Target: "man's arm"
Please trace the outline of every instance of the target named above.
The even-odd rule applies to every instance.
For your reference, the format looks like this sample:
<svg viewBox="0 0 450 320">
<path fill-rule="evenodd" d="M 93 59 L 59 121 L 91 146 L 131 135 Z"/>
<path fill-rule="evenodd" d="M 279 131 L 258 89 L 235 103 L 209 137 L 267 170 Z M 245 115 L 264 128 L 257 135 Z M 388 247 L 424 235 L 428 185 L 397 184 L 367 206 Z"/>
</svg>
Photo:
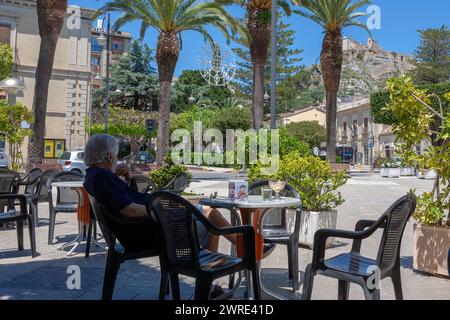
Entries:
<svg viewBox="0 0 450 320">
<path fill-rule="evenodd" d="M 132 203 L 120 211 L 121 214 L 127 217 L 134 218 L 142 217 L 146 217 L 150 216 L 148 214 L 145 206 L 140 204 L 134 203 Z"/>
</svg>

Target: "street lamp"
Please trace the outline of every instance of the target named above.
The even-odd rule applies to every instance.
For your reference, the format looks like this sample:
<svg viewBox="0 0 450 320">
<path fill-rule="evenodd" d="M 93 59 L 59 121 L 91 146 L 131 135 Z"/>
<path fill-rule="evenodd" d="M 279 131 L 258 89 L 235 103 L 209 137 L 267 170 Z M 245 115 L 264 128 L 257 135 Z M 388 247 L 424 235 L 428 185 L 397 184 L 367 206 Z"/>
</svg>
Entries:
<svg viewBox="0 0 450 320">
<path fill-rule="evenodd" d="M 271 41 L 272 39 L 271 48 L 271 129 L 276 129 L 276 75 L 277 59 L 276 61 L 277 53 L 277 0 L 272 0 L 271 15 Z"/>
<path fill-rule="evenodd" d="M 107 18 L 107 31 L 106 38 L 104 33 L 102 31 L 102 34 L 97 39 L 97 41 L 104 49 L 105 45 L 107 50 L 106 65 L 106 80 L 105 87 L 106 91 L 105 98 L 105 133 L 108 133 L 109 103 L 109 79 L 110 57 L 110 13 L 108 13 L 106 17 L 103 19 Z"/>
<path fill-rule="evenodd" d="M 0 82 L 0 89 L 6 91 L 6 92 L 8 96 L 8 104 L 11 105 L 15 105 L 16 103 L 16 96 L 18 91 L 22 91 L 26 89 L 26 87 L 23 81 L 19 79 L 15 78 L 7 78 Z"/>
</svg>

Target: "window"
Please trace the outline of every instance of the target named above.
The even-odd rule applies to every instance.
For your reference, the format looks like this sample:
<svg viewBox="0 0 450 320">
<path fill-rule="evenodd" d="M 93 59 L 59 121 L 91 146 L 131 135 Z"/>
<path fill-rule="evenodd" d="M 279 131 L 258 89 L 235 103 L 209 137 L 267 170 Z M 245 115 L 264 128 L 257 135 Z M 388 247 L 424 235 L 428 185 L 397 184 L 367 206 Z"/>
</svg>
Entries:
<svg viewBox="0 0 450 320">
<path fill-rule="evenodd" d="M 124 44 L 122 40 L 117 40 L 113 39 L 112 44 L 112 50 L 115 51 L 124 51 Z"/>
<path fill-rule="evenodd" d="M 369 119 L 368 118 L 364 118 L 364 127 L 366 130 L 369 126 Z"/>
<path fill-rule="evenodd" d="M 92 39 L 91 50 L 93 52 L 99 52 L 101 53 L 103 49 L 102 50 L 102 46 L 98 43 L 97 38 L 93 37 Z"/>
<path fill-rule="evenodd" d="M 0 44 L 5 44 L 3 43 L 10 44 L 11 42 L 11 26 L 9 25 L 4 24 L 0 24 Z"/>
<path fill-rule="evenodd" d="M 80 152 L 77 154 L 77 158 L 80 160 L 84 160 L 84 152 Z"/>
<path fill-rule="evenodd" d="M 344 122 L 343 124 L 343 128 L 344 134 L 347 134 L 347 122 Z"/>
<path fill-rule="evenodd" d="M 358 121 L 356 120 L 353 121 L 353 126 L 354 136 L 358 136 Z"/>
<path fill-rule="evenodd" d="M 101 61 L 101 58 L 99 57 L 94 56 L 92 57 L 91 58 L 91 65 L 99 66 Z"/>
</svg>

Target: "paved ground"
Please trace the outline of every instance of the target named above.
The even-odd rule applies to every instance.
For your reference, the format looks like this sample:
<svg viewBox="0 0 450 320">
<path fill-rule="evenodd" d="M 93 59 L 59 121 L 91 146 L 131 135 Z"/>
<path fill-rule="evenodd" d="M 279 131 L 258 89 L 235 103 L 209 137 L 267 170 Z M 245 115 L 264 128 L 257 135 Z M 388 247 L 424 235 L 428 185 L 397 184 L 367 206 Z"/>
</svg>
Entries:
<svg viewBox="0 0 450 320">
<path fill-rule="evenodd" d="M 93 247 L 91 258 L 85 259 L 83 254 L 84 246 L 79 247 L 77 255 L 69 257 L 63 252 L 57 250 L 58 246 L 74 238 L 77 232 L 75 216 L 71 214 L 58 214 L 56 232 L 58 244 L 47 246 L 48 219 L 48 205 L 44 203 L 40 205 L 40 225 L 37 231 L 37 242 L 39 257 L 32 259 L 30 253 L 27 232 L 25 232 L 25 251 L 17 252 L 15 230 L 0 230 L 0 299 L 76 299 L 83 300 L 100 298 L 105 261 L 105 250 Z M 391 203 L 411 189 L 416 189 L 420 192 L 431 189 L 432 182 L 413 178 L 389 179 L 362 175 L 353 178 L 342 190 L 346 203 L 339 208 L 338 228 L 353 229 L 356 221 L 360 219 L 376 219 Z M 158 259 L 150 258 L 123 263 L 117 280 L 114 299 L 157 299 L 159 280 L 159 266 Z M 412 271 L 412 223 L 409 223 L 404 237 L 402 249 L 402 274 L 405 299 L 450 299 L 450 280 L 416 273 Z M 280 246 L 275 251 L 264 263 L 263 281 L 269 287 L 289 296 L 293 299 L 301 297 L 302 286 L 299 293 L 292 293 L 288 290 L 286 249 Z M 316 280 L 312 299 L 337 299 L 337 281 L 319 276 Z M 213 189 L 222 195 L 226 195 L 228 176 L 222 180 L 196 180 L 188 190 L 209 195 Z M 70 275 L 67 271 L 69 266 L 78 266 L 81 271 L 81 289 L 69 290 L 67 286 L 67 280 Z M 193 291 L 193 280 L 182 277 L 181 282 L 182 298 L 192 299 Z M 375 238 L 367 241 L 363 247 L 363 254 L 375 257 L 378 246 L 379 233 Z M 302 279 L 306 265 L 311 261 L 312 253 L 309 249 L 299 248 L 300 267 Z M 393 289 L 389 280 L 383 280 L 382 285 L 382 299 L 394 299 Z M 349 243 L 338 242 L 335 247 L 329 250 L 328 254 L 332 256 L 349 250 Z M 351 299 L 363 299 L 362 290 L 352 284 L 350 294 Z M 243 298 L 243 288 L 235 294 L 235 298 Z M 227 250 L 227 245 L 224 241 L 222 250 Z"/>
</svg>

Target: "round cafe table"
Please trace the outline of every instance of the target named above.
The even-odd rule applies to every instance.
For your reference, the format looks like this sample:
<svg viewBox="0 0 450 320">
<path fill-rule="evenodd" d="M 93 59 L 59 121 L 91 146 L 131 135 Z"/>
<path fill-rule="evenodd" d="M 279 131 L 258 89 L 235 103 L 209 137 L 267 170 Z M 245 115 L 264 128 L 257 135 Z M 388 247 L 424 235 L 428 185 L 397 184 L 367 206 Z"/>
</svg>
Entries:
<svg viewBox="0 0 450 320">
<path fill-rule="evenodd" d="M 237 200 L 214 198 L 201 200 L 200 204 L 214 208 L 228 208 L 239 209 L 241 216 L 243 225 L 250 225 L 254 227 L 255 231 L 256 258 L 258 265 L 258 273 L 261 280 L 261 275 L 263 255 L 264 238 L 262 234 L 264 217 L 274 208 L 287 208 L 301 206 L 301 200 L 296 198 L 282 197 L 279 199 L 273 199 L 269 201 L 264 201 L 261 196 L 249 196 L 248 199 L 242 200 Z M 261 285 L 261 290 L 265 293 L 279 300 L 285 300 L 286 298 L 270 290 L 260 281 Z M 242 237 L 238 237 L 237 248 L 237 255 L 241 257 L 244 253 Z M 246 270 L 245 275 L 248 295 L 252 290 L 250 272 Z"/>
<path fill-rule="evenodd" d="M 78 201 L 77 213 L 78 229 L 78 233 L 77 237 L 73 240 L 59 247 L 58 250 L 63 250 L 69 247 L 73 246 L 71 250 L 68 252 L 68 256 L 71 256 L 75 250 L 81 243 L 85 239 L 87 226 L 89 225 L 90 221 L 90 204 L 88 194 L 83 185 L 84 181 L 63 181 L 61 182 L 56 182 L 52 183 L 52 187 L 67 188 L 73 189 L 77 192 L 79 200 Z M 98 246 L 102 247 L 95 239 L 91 239 L 91 242 Z"/>
</svg>

